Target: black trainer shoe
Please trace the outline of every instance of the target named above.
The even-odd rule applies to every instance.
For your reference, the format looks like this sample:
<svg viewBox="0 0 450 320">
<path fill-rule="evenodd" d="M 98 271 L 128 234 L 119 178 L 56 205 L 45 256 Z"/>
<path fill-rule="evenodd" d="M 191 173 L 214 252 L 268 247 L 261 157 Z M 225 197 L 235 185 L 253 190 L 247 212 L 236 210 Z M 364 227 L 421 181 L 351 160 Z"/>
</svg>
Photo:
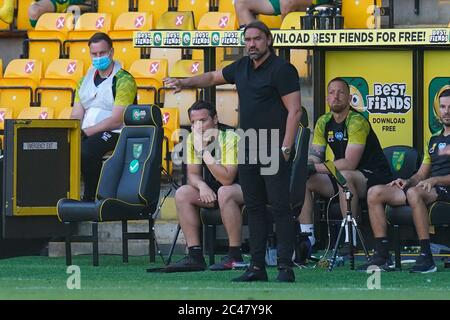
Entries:
<svg viewBox="0 0 450 320">
<path fill-rule="evenodd" d="M 393 271 L 395 268 L 395 266 L 391 259 L 390 255 L 386 258 L 375 252 L 369 259 L 369 261 L 357 268 L 359 269 L 356 270 L 366 272 L 369 267 L 372 266 L 377 266 L 382 271 Z"/>
<path fill-rule="evenodd" d="M 295 276 L 294 272 L 291 267 L 287 266 L 281 266 L 279 267 L 278 268 L 278 273 L 277 278 L 276 278 L 278 282 L 295 282 Z"/>
<path fill-rule="evenodd" d="M 268 278 L 267 273 L 265 268 L 263 269 L 257 269 L 253 266 L 251 265 L 242 275 L 238 277 L 231 280 L 233 282 L 243 282 L 264 281 L 268 281 Z"/>
<path fill-rule="evenodd" d="M 195 259 L 189 255 L 188 255 L 176 262 L 165 267 L 164 272 L 170 273 L 175 272 L 183 272 L 202 271 L 206 270 L 206 263 L 203 257 L 203 256 L 199 259 Z"/>
<path fill-rule="evenodd" d="M 411 273 L 424 273 L 422 274 L 436 272 L 437 268 L 434 262 L 433 258 L 431 254 L 427 255 L 421 253 L 417 259 L 415 264 L 410 270 Z"/>
<path fill-rule="evenodd" d="M 210 266 L 209 269 L 209 270 L 213 271 L 217 271 L 232 270 L 235 264 L 238 263 L 242 263 L 243 261 L 243 259 L 242 258 L 238 260 L 233 258 L 228 255 L 227 255 L 223 257 L 222 257 L 221 261 L 217 263 Z"/>
</svg>

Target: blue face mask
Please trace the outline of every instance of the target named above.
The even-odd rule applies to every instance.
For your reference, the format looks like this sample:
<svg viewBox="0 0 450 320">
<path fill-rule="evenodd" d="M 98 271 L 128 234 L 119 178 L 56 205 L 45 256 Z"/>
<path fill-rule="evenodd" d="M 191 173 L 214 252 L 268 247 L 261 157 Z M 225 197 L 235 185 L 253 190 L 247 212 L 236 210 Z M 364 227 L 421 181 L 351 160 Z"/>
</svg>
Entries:
<svg viewBox="0 0 450 320">
<path fill-rule="evenodd" d="M 94 58 L 92 59 L 92 63 L 93 67 L 101 71 L 106 70 L 109 66 L 111 62 L 111 60 L 108 53 L 108 55 L 103 56 Z"/>
</svg>

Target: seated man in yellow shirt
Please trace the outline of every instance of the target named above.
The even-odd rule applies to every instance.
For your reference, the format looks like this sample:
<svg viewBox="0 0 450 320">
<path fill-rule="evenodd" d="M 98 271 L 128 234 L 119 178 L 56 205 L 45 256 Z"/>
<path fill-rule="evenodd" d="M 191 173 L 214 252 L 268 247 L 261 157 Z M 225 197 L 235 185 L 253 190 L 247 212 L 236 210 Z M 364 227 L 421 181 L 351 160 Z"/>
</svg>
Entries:
<svg viewBox="0 0 450 320">
<path fill-rule="evenodd" d="M 237 182 L 238 158 L 238 135 L 230 130 L 226 131 L 219 128 L 217 112 L 214 106 L 204 101 L 197 101 L 188 110 L 189 117 L 192 127 L 192 132 L 187 138 L 186 150 L 187 156 L 187 183 L 177 190 L 175 198 L 179 222 L 187 243 L 188 255 L 179 261 L 166 267 L 164 272 L 204 271 L 206 267 L 200 240 L 200 230 L 201 222 L 199 216 L 200 207 L 209 208 L 219 207 L 223 223 L 229 238 L 229 252 L 220 262 L 210 266 L 210 270 L 215 271 L 232 269 L 235 263 L 243 261 L 241 253 L 241 229 L 242 223 L 241 208 L 244 203 L 243 194 L 240 186 Z"/>
</svg>

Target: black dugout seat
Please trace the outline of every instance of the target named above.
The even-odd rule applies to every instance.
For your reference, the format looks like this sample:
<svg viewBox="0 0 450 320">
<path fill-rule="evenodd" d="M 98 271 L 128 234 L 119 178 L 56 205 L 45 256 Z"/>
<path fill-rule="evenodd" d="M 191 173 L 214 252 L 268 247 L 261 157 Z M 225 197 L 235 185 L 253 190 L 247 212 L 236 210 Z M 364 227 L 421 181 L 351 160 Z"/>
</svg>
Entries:
<svg viewBox="0 0 450 320">
<path fill-rule="evenodd" d="M 152 105 L 129 105 L 124 112 L 124 122 L 125 126 L 120 134 L 116 147 L 111 157 L 104 162 L 101 172 L 97 189 L 95 202 L 86 202 L 70 199 L 62 199 L 58 201 L 57 212 L 59 220 L 68 225 L 68 232 L 66 238 L 66 264 L 71 265 L 71 241 L 78 242 L 93 242 L 93 264 L 98 266 L 98 222 L 111 221 L 122 221 L 123 249 L 123 261 L 128 262 L 128 239 L 148 239 L 150 260 L 154 262 L 155 254 L 154 249 L 153 214 L 156 210 L 159 199 L 160 189 L 160 172 L 163 132 L 161 115 L 159 107 Z M 92 221 L 92 236 L 72 236 L 70 224 L 83 221 Z M 127 220 L 149 220 L 149 231 L 145 233 L 127 233 Z"/>
</svg>

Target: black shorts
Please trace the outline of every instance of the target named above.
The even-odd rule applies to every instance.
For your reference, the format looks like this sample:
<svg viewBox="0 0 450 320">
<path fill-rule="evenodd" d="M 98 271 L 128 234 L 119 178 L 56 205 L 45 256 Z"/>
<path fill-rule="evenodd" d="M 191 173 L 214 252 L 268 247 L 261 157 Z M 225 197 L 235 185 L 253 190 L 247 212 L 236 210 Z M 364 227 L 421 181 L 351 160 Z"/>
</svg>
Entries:
<svg viewBox="0 0 450 320">
<path fill-rule="evenodd" d="M 365 169 L 361 169 L 359 170 L 367 179 L 367 190 L 371 187 L 377 185 L 383 185 L 387 184 L 393 180 L 393 177 L 391 172 L 373 171 Z"/>
<path fill-rule="evenodd" d="M 377 185 L 384 185 L 392 181 L 393 179 L 391 173 L 375 172 L 369 170 L 363 169 L 357 171 L 360 171 L 367 179 L 367 190 L 371 187 Z M 336 181 L 333 177 L 332 175 L 328 175 L 332 184 L 335 195 L 339 190 L 338 185 Z"/>
</svg>

